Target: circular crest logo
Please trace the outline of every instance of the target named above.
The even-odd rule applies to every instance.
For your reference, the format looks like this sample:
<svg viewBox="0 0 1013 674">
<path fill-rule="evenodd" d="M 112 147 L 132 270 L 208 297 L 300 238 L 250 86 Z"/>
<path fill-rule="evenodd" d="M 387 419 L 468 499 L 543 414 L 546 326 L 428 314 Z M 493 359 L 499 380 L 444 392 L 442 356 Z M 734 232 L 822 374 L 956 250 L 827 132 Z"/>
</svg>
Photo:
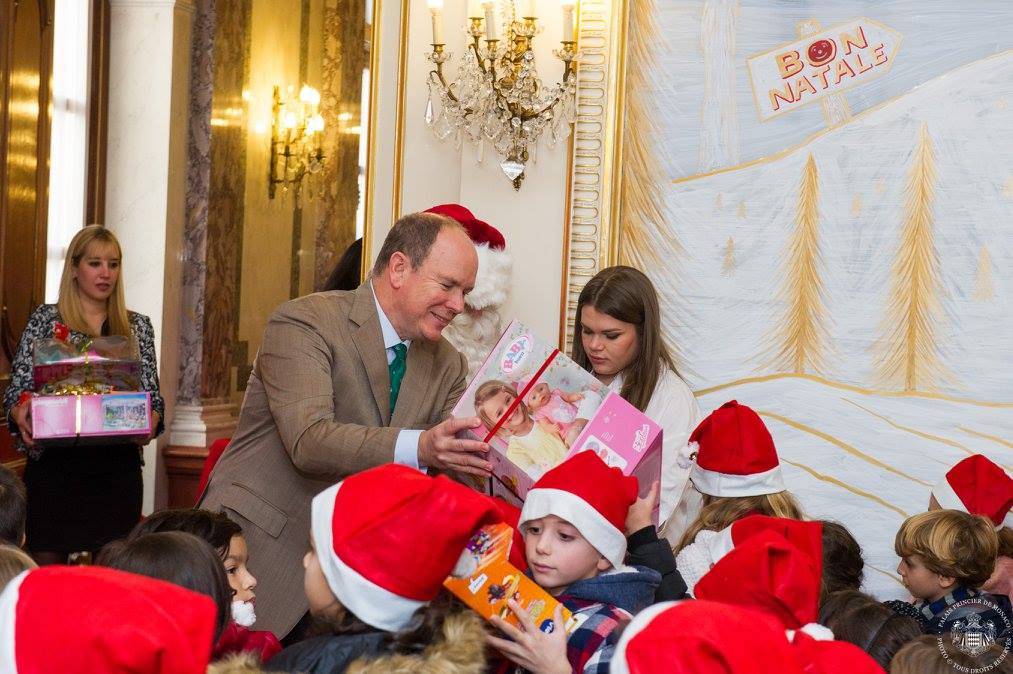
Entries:
<svg viewBox="0 0 1013 674">
<path fill-rule="evenodd" d="M 943 624 L 950 624 L 950 632 L 938 636 L 937 641 L 939 650 L 942 656 L 955 670 L 972 674 L 992 671 L 998 667 L 1008 655 L 1013 637 L 1000 635 L 1009 634 L 1013 626 L 1010 620 L 1000 608 L 984 597 L 974 597 L 956 602 L 950 606 L 942 616 Z M 980 666 L 968 666 L 953 659 L 955 650 L 977 661 Z M 1001 653 L 994 657 L 978 658 L 994 648 L 997 643 L 1001 648 Z"/>
<path fill-rule="evenodd" d="M 528 334 L 522 334 L 509 344 L 504 351 L 500 366 L 500 370 L 505 374 L 511 374 L 525 361 L 532 350 L 533 344 L 533 338 Z"/>
</svg>

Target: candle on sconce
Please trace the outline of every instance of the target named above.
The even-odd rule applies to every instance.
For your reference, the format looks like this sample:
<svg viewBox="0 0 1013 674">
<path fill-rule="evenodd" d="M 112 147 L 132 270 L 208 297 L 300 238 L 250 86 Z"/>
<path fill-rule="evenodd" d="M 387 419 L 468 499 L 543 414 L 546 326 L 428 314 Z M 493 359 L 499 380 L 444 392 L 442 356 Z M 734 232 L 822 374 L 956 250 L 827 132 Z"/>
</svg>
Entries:
<svg viewBox="0 0 1013 674">
<path fill-rule="evenodd" d="M 486 1 L 481 4 L 484 10 L 486 26 L 486 41 L 497 40 L 495 21 L 495 2 L 491 1 Z"/>
<path fill-rule="evenodd" d="M 561 0 L 561 5 L 563 17 L 563 31 L 562 42 L 574 42 L 574 9 L 576 0 Z"/>
<path fill-rule="evenodd" d="M 443 33 L 442 18 L 443 0 L 427 0 L 430 13 L 432 26 L 433 44 L 444 44 Z"/>
<path fill-rule="evenodd" d="M 467 7 L 467 14 L 469 18 L 481 18 L 483 15 L 483 4 L 481 0 L 468 0 Z"/>
<path fill-rule="evenodd" d="M 535 0 L 522 0 L 522 18 L 536 18 L 535 7 Z"/>
</svg>

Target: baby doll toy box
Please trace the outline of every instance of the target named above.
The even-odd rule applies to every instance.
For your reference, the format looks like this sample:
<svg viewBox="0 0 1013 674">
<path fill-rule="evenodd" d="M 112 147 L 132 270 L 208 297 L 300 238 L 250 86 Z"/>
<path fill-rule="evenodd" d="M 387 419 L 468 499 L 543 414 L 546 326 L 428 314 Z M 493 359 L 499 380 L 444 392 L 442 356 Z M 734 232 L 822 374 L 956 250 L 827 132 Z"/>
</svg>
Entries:
<svg viewBox="0 0 1013 674">
<path fill-rule="evenodd" d="M 453 411 L 455 417 L 479 416 L 484 425 L 461 434 L 490 443 L 489 459 L 493 466 L 492 493 L 518 505 L 541 475 L 570 456 L 582 451 L 594 451 L 610 466 L 621 468 L 624 474 L 638 477 L 642 497 L 654 481 L 660 479 L 662 431 L 659 426 L 558 350 L 540 340 L 521 323 L 514 321 L 509 325 Z"/>
<path fill-rule="evenodd" d="M 456 597 L 488 621 L 495 614 L 517 627 L 520 623 L 507 604 L 511 598 L 528 612 L 533 622 L 542 632 L 549 633 L 555 630 L 554 615 L 557 601 L 507 560 L 512 543 L 513 531 L 509 525 L 500 523 L 481 528 L 470 540 L 466 549 L 471 568 L 466 570 L 467 575 L 449 576 L 443 585 Z M 569 633 L 577 626 L 571 612 L 564 607 L 562 612 L 565 630 Z"/>
<path fill-rule="evenodd" d="M 43 446 L 56 444 L 143 443 L 151 434 L 151 417 L 150 394 L 146 392 L 100 394 L 33 396 L 30 401 L 33 439 Z"/>
</svg>

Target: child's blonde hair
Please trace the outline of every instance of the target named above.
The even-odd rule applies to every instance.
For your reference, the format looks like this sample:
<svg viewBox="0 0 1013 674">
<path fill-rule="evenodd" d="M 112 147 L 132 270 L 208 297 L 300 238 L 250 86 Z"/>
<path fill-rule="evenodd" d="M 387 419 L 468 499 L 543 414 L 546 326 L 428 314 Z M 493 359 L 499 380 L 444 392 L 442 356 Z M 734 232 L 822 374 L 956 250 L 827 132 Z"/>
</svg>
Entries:
<svg viewBox="0 0 1013 674">
<path fill-rule="evenodd" d="M 998 548 L 998 538 L 991 522 L 988 518 L 955 510 L 934 510 L 910 517 L 901 526 L 895 538 L 895 553 L 903 559 L 916 555 L 920 557 L 925 567 L 941 576 L 954 578 L 960 585 L 978 588 L 987 581 L 994 569 Z"/>
<path fill-rule="evenodd" d="M 498 380 L 487 380 L 480 385 L 475 392 L 474 405 L 477 415 L 479 416 L 486 428 L 491 430 L 498 423 L 498 419 L 492 419 L 482 409 L 482 405 L 497 395 L 504 392 L 517 399 L 517 392 L 513 386 L 505 382 Z M 522 410 L 525 421 L 529 421 L 531 417 L 526 405 L 522 400 L 517 406 Z"/>
<path fill-rule="evenodd" d="M 0 591 L 12 580 L 24 571 L 31 570 L 39 567 L 29 555 L 19 548 L 12 545 L 4 544 L 0 546 Z"/>
<path fill-rule="evenodd" d="M 676 553 L 693 543 L 698 533 L 703 530 L 721 531 L 740 519 L 751 514 L 760 514 L 776 517 L 799 520 L 804 519 L 803 511 L 794 497 L 787 490 L 776 493 L 741 497 L 717 497 L 703 494 L 704 505 L 697 517 L 684 534 L 675 550 Z"/>
</svg>

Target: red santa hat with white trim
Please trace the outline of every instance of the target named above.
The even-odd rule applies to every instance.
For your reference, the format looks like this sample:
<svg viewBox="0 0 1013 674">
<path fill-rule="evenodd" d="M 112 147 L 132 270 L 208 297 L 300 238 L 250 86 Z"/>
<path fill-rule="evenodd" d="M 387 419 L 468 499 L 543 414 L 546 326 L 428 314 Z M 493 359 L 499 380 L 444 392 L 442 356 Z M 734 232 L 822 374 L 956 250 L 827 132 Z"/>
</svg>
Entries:
<svg viewBox="0 0 1013 674">
<path fill-rule="evenodd" d="M 625 523 L 630 506 L 637 500 L 638 482 L 636 477 L 623 475 L 621 470 L 607 466 L 593 451 L 582 451 L 545 473 L 526 495 L 518 525 L 550 515 L 554 515 L 574 526 L 587 541 L 616 568 L 623 566 L 626 550 Z"/>
<path fill-rule="evenodd" d="M 968 457 L 954 465 L 933 488 L 931 493 L 941 508 L 958 510 L 975 515 L 982 515 L 989 518 L 997 530 L 1005 526 L 1013 528 L 1013 480 L 1004 469 L 983 455 L 977 454 Z"/>
<path fill-rule="evenodd" d="M 508 298 L 512 268 L 512 260 L 506 249 L 505 237 L 500 231 L 488 223 L 478 219 L 470 210 L 459 204 L 443 204 L 432 207 L 426 211 L 449 217 L 462 225 L 475 245 L 479 263 L 474 287 L 466 298 L 466 304 L 473 309 L 485 309 L 502 305 Z"/>
<path fill-rule="evenodd" d="M 312 501 L 311 528 L 315 550 L 328 585 L 340 603 L 362 621 L 380 630 L 396 632 L 411 626 L 415 612 L 439 594 L 445 580 L 467 556 L 463 554 L 470 539 L 480 527 L 502 521 L 496 505 L 491 499 L 444 476 L 433 478 L 404 465 L 386 464 L 351 476 L 318 494 Z"/>
<path fill-rule="evenodd" d="M 694 587 L 695 598 L 740 605 L 761 611 L 778 619 L 787 630 L 800 630 L 824 639 L 832 639 L 833 635 L 828 629 L 816 623 L 818 616 L 822 566 L 821 555 L 821 525 L 814 521 L 815 528 L 805 530 L 813 540 L 804 541 L 806 551 L 801 550 L 772 529 L 759 530 L 720 559 L 714 566 Z"/>
<path fill-rule="evenodd" d="M 657 603 L 637 614 L 623 632 L 610 664 L 612 674 L 770 674 L 800 674 L 804 672 L 781 626 L 770 616 L 739 606 L 703 600 Z"/>
<path fill-rule="evenodd" d="M 162 581 L 102 567 L 51 566 L 24 572 L 9 583 L 0 595 L 0 670 L 5 674 L 33 674 L 47 672 L 66 674 L 204 674 L 210 657 L 216 622 L 216 608 L 211 598 Z"/>
<path fill-rule="evenodd" d="M 724 558 L 727 554 L 753 537 L 764 532 L 774 532 L 797 548 L 822 564 L 822 524 L 818 521 L 805 521 L 754 514 L 742 518 L 720 532 L 708 532 L 710 536 L 700 537 L 678 553 L 677 560 L 678 568 L 687 584 L 690 594 L 695 595 L 695 587 L 702 577 L 708 573 L 715 564 Z"/>
<path fill-rule="evenodd" d="M 679 461 L 682 467 L 691 469 L 690 478 L 695 488 L 702 493 L 716 497 L 742 497 L 777 493 L 786 490 L 775 446 L 770 434 L 760 417 L 750 408 L 733 400 L 727 402 L 704 419 L 692 433 Z"/>
</svg>

